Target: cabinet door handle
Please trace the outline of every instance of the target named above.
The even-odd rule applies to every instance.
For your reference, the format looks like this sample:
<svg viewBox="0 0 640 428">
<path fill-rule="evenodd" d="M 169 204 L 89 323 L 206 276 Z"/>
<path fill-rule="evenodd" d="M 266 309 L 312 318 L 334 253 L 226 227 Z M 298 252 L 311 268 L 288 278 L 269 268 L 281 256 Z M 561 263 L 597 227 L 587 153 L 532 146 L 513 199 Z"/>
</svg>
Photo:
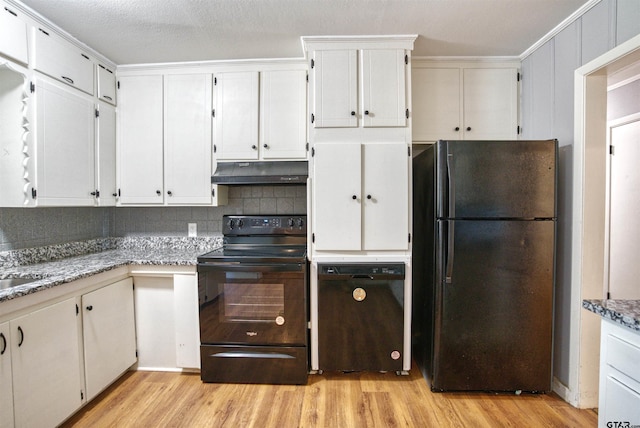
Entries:
<svg viewBox="0 0 640 428">
<path fill-rule="evenodd" d="M 351 113 L 351 116 L 355 116 L 356 114 L 356 112 L 355 111 L 351 111 L 350 115 Z"/>
<path fill-rule="evenodd" d="M 353 200 L 356 200 L 357 198 L 356 194 L 355 196 L 354 194 L 352 197 Z"/>
<path fill-rule="evenodd" d="M 170 191 L 167 191 L 167 194 L 170 196 L 172 196 L 172 191 L 168 190 Z"/>
<path fill-rule="evenodd" d="M 364 113 L 365 115 L 369 115 L 370 114 L 368 110 L 365 110 Z"/>
<path fill-rule="evenodd" d="M 0 333 L 0 337 L 2 340 L 2 350 L 0 351 L 0 355 L 3 355 L 5 352 L 7 348 L 7 342 L 5 337 L 3 333 Z"/>
<path fill-rule="evenodd" d="M 158 196 L 159 196 L 163 193 L 159 190 L 156 190 L 157 197 Z"/>
<path fill-rule="evenodd" d="M 103 95 L 103 99 L 104 98 L 111 101 L 113 100 L 112 97 L 111 97 L 107 95 Z"/>
<path fill-rule="evenodd" d="M 17 17 L 17 14 L 13 11 L 6 7 L 3 9 L 12 15 L 16 17 Z M 3 336 L 2 336 L 3 338 L 5 337 Z"/>
<path fill-rule="evenodd" d="M 455 127 L 454 129 L 457 133 L 460 129 L 460 127 Z"/>
<path fill-rule="evenodd" d="M 367 197 L 368 200 L 371 200 L 372 199 L 372 195 L 368 194 Z"/>
<path fill-rule="evenodd" d="M 263 146 L 263 148 L 268 149 L 269 148 L 268 144 L 265 143 Z"/>
<path fill-rule="evenodd" d="M 69 83 L 72 84 L 74 84 L 74 80 L 70 78 L 65 76 L 62 76 L 60 77 Z"/>
<path fill-rule="evenodd" d="M 93 310 L 93 306 L 91 305 L 90 305 L 85 308 L 89 311 L 92 311 Z"/>
<path fill-rule="evenodd" d="M 255 149 L 256 151 L 257 147 L 256 145 L 252 145 L 251 147 L 254 151 Z"/>
<path fill-rule="evenodd" d="M 20 335 L 20 339 L 18 344 L 18 348 L 19 346 L 20 348 L 24 341 L 24 333 L 21 327 L 19 325 L 17 329 Z"/>
<path fill-rule="evenodd" d="M 472 128 L 471 127 L 467 127 L 466 130 L 467 131 L 471 131 Z"/>
</svg>

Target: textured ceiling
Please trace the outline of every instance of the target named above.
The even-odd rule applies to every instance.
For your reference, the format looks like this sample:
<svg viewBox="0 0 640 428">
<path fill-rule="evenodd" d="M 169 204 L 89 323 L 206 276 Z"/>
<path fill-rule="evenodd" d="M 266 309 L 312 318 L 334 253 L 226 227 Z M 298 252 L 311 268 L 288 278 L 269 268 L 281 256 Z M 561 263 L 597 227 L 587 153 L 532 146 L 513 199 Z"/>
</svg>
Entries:
<svg viewBox="0 0 640 428">
<path fill-rule="evenodd" d="M 588 0 L 21 0 L 26 4 L 77 38 L 118 64 L 126 64 L 256 58 L 295 58 L 303 56 L 300 36 L 344 35 L 419 34 L 413 56 L 518 56 L 584 4 Z"/>
</svg>

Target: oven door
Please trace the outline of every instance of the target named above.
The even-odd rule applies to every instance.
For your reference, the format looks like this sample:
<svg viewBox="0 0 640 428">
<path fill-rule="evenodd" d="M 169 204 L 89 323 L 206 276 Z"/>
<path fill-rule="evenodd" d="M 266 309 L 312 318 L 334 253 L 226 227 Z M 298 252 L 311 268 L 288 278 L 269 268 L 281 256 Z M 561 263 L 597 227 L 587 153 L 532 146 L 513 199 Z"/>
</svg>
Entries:
<svg viewBox="0 0 640 428">
<path fill-rule="evenodd" d="M 306 263 L 285 263 L 271 264 L 222 262 L 198 263 L 198 281 L 201 343 L 221 345 L 307 345 Z"/>
</svg>

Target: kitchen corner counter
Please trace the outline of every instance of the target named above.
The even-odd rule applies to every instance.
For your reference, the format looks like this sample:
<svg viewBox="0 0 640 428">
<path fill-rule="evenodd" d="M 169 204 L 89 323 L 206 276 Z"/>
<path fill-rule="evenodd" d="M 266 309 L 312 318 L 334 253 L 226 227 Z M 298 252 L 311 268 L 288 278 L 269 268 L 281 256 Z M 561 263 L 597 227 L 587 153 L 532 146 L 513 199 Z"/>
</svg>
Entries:
<svg viewBox="0 0 640 428">
<path fill-rule="evenodd" d="M 60 285 L 125 266 L 135 265 L 196 266 L 198 256 L 220 246 L 222 242 L 222 237 L 180 238 L 162 237 L 133 237 L 129 238 L 108 238 L 32 249 L 18 250 L 0 253 L 0 279 L 9 278 L 22 278 L 31 279 L 35 281 L 5 289 L 0 289 L 0 303 L 28 295 Z"/>
<path fill-rule="evenodd" d="M 614 322 L 637 332 L 640 332 L 640 300 L 583 300 L 582 307 L 599 315 L 603 318 Z"/>
</svg>

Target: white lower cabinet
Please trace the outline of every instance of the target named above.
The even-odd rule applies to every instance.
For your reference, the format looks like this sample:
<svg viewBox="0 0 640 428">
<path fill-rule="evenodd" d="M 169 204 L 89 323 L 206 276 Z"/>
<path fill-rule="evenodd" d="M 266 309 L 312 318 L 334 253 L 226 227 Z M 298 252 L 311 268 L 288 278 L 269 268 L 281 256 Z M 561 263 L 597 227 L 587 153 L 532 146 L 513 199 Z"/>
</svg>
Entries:
<svg viewBox="0 0 640 428">
<path fill-rule="evenodd" d="M 131 278 L 127 278 L 89 293 L 82 295 L 82 308 L 86 390 L 87 400 L 92 399 L 136 362 L 136 346 L 133 292 L 133 283 Z"/>
<path fill-rule="evenodd" d="M 84 401 L 83 393 L 84 389 L 80 361 L 80 317 L 77 312 L 77 298 L 71 298 L 10 321 L 11 353 L 15 426 L 20 427 L 44 427 L 58 425 L 80 407 Z"/>
<path fill-rule="evenodd" d="M 598 426 L 602 428 L 613 426 L 632 426 L 640 424 L 640 364 L 640 333 L 603 318 L 601 334 L 599 404 L 598 415 Z"/>
<path fill-rule="evenodd" d="M 9 322 L 0 324 L 0 416 L 0 428 L 12 428 L 14 424 L 13 397 L 12 372 L 10 341 L 10 333 Z"/>
</svg>

